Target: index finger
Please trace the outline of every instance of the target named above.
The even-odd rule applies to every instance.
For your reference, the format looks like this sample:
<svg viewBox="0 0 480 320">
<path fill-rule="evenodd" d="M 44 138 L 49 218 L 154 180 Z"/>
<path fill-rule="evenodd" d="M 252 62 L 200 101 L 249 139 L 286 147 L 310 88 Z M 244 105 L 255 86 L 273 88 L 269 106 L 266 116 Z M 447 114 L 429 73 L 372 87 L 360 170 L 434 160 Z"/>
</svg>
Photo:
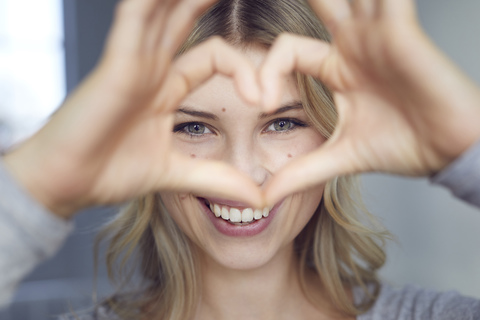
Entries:
<svg viewBox="0 0 480 320">
<path fill-rule="evenodd" d="M 348 18 L 352 17 L 352 8 L 347 0 L 309 0 L 309 3 L 313 10 L 326 26 L 331 33 L 334 34 L 336 28 L 339 23 Z"/>
<path fill-rule="evenodd" d="M 329 79 L 322 79 L 323 69 L 328 62 L 331 52 L 329 44 L 323 41 L 306 37 L 288 34 L 282 34 L 277 39 L 266 58 L 260 70 L 260 84 L 263 91 L 263 96 L 262 105 L 267 113 L 279 106 L 282 90 L 285 84 L 285 80 L 292 72 L 297 71 L 317 78 L 329 85 Z"/>
<path fill-rule="evenodd" d="M 162 110 L 167 111 L 177 108 L 179 103 L 185 98 L 187 94 L 216 74 L 221 74 L 232 78 L 239 93 L 250 104 L 258 105 L 260 100 L 260 91 L 255 68 L 252 62 L 222 39 L 218 37 L 214 37 L 199 45 L 181 56 L 174 64 L 169 75 L 164 81 L 164 85 L 156 100 L 155 105 L 161 107 Z"/>
</svg>

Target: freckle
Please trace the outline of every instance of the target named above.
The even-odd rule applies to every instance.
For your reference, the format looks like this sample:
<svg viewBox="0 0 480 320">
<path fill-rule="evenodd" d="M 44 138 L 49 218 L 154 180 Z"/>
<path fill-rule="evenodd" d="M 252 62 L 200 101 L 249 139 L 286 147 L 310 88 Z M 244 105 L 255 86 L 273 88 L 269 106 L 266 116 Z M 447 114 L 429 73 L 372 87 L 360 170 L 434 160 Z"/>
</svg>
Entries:
<svg viewBox="0 0 480 320">
<path fill-rule="evenodd" d="M 196 158 L 196 155 L 194 154 L 189 155 L 192 157 L 190 158 Z"/>
<path fill-rule="evenodd" d="M 222 112 L 225 112 L 227 110 L 224 108 L 222 108 Z"/>
<path fill-rule="evenodd" d="M 292 158 L 292 155 L 290 154 L 288 154 L 288 158 Z"/>
</svg>

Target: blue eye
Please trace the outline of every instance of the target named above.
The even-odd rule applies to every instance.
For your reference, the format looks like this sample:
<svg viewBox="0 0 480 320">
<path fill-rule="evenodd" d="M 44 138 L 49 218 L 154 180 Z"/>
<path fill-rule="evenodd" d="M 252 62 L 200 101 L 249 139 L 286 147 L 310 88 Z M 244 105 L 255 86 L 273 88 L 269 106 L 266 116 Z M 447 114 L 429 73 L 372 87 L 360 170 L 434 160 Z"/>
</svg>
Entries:
<svg viewBox="0 0 480 320">
<path fill-rule="evenodd" d="M 304 127 L 307 125 L 306 124 L 299 120 L 287 119 L 278 119 L 273 122 L 269 125 L 265 131 L 270 132 L 277 132 L 281 133 L 286 132 L 293 130 L 298 127 Z"/>
<path fill-rule="evenodd" d="M 194 124 L 189 124 L 186 128 L 187 132 L 191 134 L 199 135 L 200 134 L 204 134 L 206 130 L 208 130 L 205 126 L 205 125 L 198 123 L 192 123 Z"/>
<path fill-rule="evenodd" d="M 213 133 L 206 125 L 198 122 L 191 122 L 189 123 L 184 123 L 176 125 L 173 130 L 174 133 L 183 133 L 192 136 L 201 136 L 205 134 L 208 134 Z"/>
<path fill-rule="evenodd" d="M 277 120 L 279 121 L 275 121 L 273 124 L 275 131 L 286 131 L 290 129 L 293 125 L 293 124 L 291 121 L 287 120 Z"/>
</svg>

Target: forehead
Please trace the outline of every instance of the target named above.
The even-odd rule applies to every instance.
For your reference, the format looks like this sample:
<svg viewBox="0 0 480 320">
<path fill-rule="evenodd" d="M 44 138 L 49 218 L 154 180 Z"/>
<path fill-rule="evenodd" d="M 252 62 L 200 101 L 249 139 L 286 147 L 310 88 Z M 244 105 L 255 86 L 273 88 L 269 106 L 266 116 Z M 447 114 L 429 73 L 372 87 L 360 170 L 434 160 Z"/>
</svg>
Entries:
<svg viewBox="0 0 480 320">
<path fill-rule="evenodd" d="M 234 82 L 231 78 L 220 74 L 215 75 L 193 91 L 185 98 L 181 105 L 187 105 L 212 108 L 223 108 L 227 106 L 232 107 L 244 107 L 249 105 L 241 98 L 235 87 Z M 282 91 L 283 95 L 282 102 L 299 101 L 299 95 L 295 79 L 294 79 L 293 75 L 285 79 L 286 86 Z M 266 56 L 268 51 L 265 49 L 257 47 L 253 47 L 251 48 L 241 49 L 242 53 L 258 68 L 260 67 Z"/>
</svg>

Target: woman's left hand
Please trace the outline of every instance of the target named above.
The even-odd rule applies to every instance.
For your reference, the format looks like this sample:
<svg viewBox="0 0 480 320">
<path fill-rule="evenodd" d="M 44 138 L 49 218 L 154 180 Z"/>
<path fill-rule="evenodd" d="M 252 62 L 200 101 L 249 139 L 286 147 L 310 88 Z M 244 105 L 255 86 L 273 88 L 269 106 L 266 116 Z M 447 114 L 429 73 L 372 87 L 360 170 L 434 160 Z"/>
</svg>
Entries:
<svg viewBox="0 0 480 320">
<path fill-rule="evenodd" d="M 291 35 L 281 36 L 271 50 L 261 70 L 260 79 L 264 92 L 264 105 L 269 112 L 277 107 L 284 79 L 294 71 L 310 75 L 325 83 L 333 92 L 339 116 L 337 127 L 332 137 L 319 149 L 290 163 L 270 180 L 265 192 L 268 203 L 274 203 L 286 195 L 322 183 L 338 175 L 375 171 L 412 176 L 430 175 L 442 169 L 480 138 L 480 90 L 447 59 L 431 42 L 423 32 L 417 22 L 413 0 L 336 0 L 310 0 L 313 9 L 326 24 L 334 39 L 331 44 L 312 39 Z"/>
</svg>

